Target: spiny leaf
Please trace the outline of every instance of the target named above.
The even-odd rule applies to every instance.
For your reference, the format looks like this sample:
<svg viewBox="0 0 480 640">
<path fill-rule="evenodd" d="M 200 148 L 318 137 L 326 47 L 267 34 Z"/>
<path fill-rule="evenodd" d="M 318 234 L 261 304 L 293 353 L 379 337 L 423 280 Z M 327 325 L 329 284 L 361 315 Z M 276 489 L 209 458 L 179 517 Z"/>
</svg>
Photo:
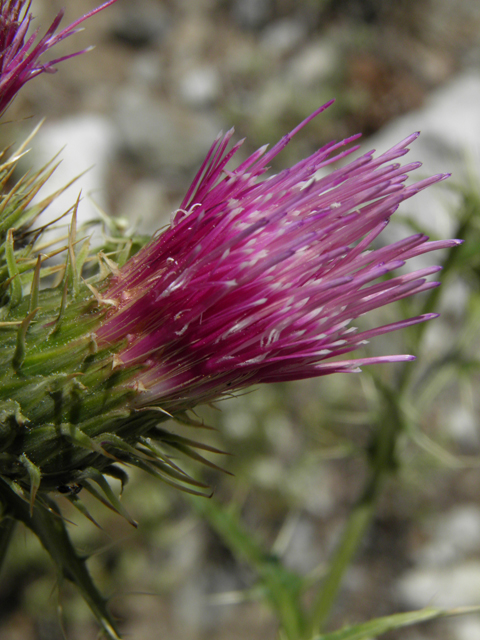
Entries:
<svg viewBox="0 0 480 640">
<path fill-rule="evenodd" d="M 21 521 L 35 533 L 56 564 L 61 575 L 64 575 L 73 581 L 94 614 L 106 636 L 111 640 L 121 640 L 116 628 L 116 624 L 106 605 L 106 600 L 100 593 L 93 582 L 87 568 L 85 559 L 80 556 L 73 546 L 65 526 L 64 520 L 55 502 L 46 496 L 42 497 L 42 504 L 37 499 L 31 516 L 28 503 L 24 498 L 9 490 L 6 483 L 0 479 L 0 497 L 10 515 Z"/>
<path fill-rule="evenodd" d="M 112 501 L 103 496 L 96 488 L 92 486 L 88 480 L 82 480 L 82 486 L 93 496 L 100 502 L 109 509 L 115 513 L 124 517 L 130 524 L 136 528 L 138 524 L 128 513 L 121 503 L 116 498 Z"/>
<path fill-rule="evenodd" d="M 113 459 L 116 459 L 110 454 L 93 439 L 86 434 L 76 425 L 69 423 L 62 423 L 60 426 L 60 433 L 67 438 L 73 443 L 81 447 Z"/>
<path fill-rule="evenodd" d="M 172 475 L 168 469 L 163 469 L 163 472 L 159 469 L 152 465 L 149 465 L 143 461 L 139 460 L 133 460 L 129 462 L 135 466 L 136 466 L 157 478 L 172 487 L 186 493 L 204 498 L 210 498 L 212 494 L 206 494 L 174 481 L 168 477 Z M 193 483 L 188 480 L 188 475 L 186 478 L 180 477 L 180 481 L 187 483 L 206 487 L 208 486 L 194 481 Z"/>
<path fill-rule="evenodd" d="M 89 520 L 98 528 L 102 530 L 102 528 L 89 512 L 85 505 L 78 496 L 72 493 L 65 496 L 68 501 L 83 515 Z"/>
<path fill-rule="evenodd" d="M 169 435 L 164 436 L 163 433 L 160 437 L 161 441 L 167 445 L 173 448 L 194 460 L 203 464 L 211 468 L 225 473 L 229 475 L 233 475 L 232 473 L 215 464 L 198 453 L 194 449 L 196 448 L 206 450 L 213 453 L 222 454 L 223 452 L 213 447 L 208 446 L 190 439 L 174 435 L 159 429 L 158 431 L 162 431 Z"/>
<path fill-rule="evenodd" d="M 32 313 L 35 308 L 36 310 L 38 306 L 39 296 L 39 289 L 40 273 L 42 261 L 41 256 L 38 256 L 33 278 L 31 289 L 29 307 L 29 313 Z"/>
<path fill-rule="evenodd" d="M 125 486 L 128 483 L 129 479 L 128 473 L 122 468 L 115 465 L 111 465 L 103 469 L 103 474 L 111 477 L 115 479 L 120 481 L 121 485 L 121 494 Z"/>
</svg>

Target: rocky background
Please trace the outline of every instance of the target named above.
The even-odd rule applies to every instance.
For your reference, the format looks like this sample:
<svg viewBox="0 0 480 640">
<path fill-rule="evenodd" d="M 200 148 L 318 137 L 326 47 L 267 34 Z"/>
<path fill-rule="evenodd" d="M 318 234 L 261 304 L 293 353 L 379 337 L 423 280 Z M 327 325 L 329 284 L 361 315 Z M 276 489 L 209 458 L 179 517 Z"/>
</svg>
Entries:
<svg viewBox="0 0 480 640">
<path fill-rule="evenodd" d="M 82 188 L 82 219 L 98 216 L 98 206 L 149 233 L 167 223 L 216 134 L 235 124 L 237 139 L 247 137 L 243 154 L 278 139 L 321 104 L 336 96 L 337 103 L 300 133 L 277 160 L 274 169 L 289 165 L 328 141 L 361 131 L 381 151 L 416 129 L 425 132 L 410 155 L 425 162 L 425 172 L 454 170 L 453 185 L 477 189 L 480 140 L 480 4 L 471 0 L 183 0 L 121 0 L 85 25 L 85 30 L 60 45 L 56 56 L 96 43 L 96 50 L 60 65 L 59 72 L 31 81 L 16 100 L 0 128 L 0 143 L 5 146 L 31 130 L 41 117 L 47 117 L 25 164 L 45 162 L 61 149 L 63 161 L 48 188 L 53 190 L 90 168 L 65 195 L 53 217 L 71 206 Z M 372 377 L 366 374 L 268 387 L 202 412 L 219 433 L 204 436 L 209 442 L 235 454 L 221 462 L 235 477 L 206 473 L 220 500 L 234 504 L 249 531 L 269 544 L 291 569 L 320 578 L 365 474 L 364 454 L 376 398 Z M 332 626 L 435 604 L 448 607 L 480 603 L 480 443 L 476 371 L 461 377 L 453 370 L 426 390 L 416 420 L 419 429 L 402 449 L 402 469 L 383 494 L 376 519 L 346 579 Z M 137 473 L 123 497 L 127 508 L 140 523 L 139 531 L 91 504 L 103 532 L 67 510 L 79 547 L 94 553 L 92 571 L 112 600 L 112 608 L 124 621 L 125 636 L 135 640 L 276 638 L 276 621 L 264 604 L 251 573 L 218 538 L 184 497 Z M 61 640 L 64 626 L 68 640 L 93 640 L 97 634 L 89 613 L 67 582 L 58 586 L 47 558 L 28 533 L 21 529 L 0 586 L 0 639 L 5 640 Z M 430 357 L 460 339 L 473 356 L 478 348 L 478 277 L 458 278 L 443 292 L 443 320 L 429 328 L 418 371 L 427 370 Z M 417 225 L 443 238 L 453 232 L 461 196 L 445 187 L 404 210 L 403 224 Z M 480 635 L 480 618 L 466 617 L 389 634 L 389 640 L 472 640 Z M 65 3 L 67 23 L 98 4 L 89 0 L 34 0 L 33 9 L 42 30 Z M 378 339 L 373 347 L 378 354 L 388 343 Z M 380 374 L 392 378 L 396 373 L 382 369 Z M 478 269 L 476 254 L 472 252 L 472 268 Z"/>
</svg>

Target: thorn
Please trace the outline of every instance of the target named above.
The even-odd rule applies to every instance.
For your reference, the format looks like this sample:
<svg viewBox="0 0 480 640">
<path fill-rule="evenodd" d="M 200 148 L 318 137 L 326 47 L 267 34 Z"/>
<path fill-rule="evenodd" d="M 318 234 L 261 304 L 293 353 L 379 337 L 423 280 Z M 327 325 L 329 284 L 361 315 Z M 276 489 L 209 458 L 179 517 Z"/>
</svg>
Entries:
<svg viewBox="0 0 480 640">
<path fill-rule="evenodd" d="M 69 279 L 65 278 L 64 286 L 62 296 L 59 313 L 56 319 L 54 327 L 52 331 L 52 335 L 57 332 L 60 328 L 67 302 L 68 288 L 68 280 Z M 66 270 L 65 273 L 66 275 Z"/>
<path fill-rule="evenodd" d="M 89 289 L 92 293 L 96 299 L 99 305 L 106 305 L 116 307 L 118 307 L 118 302 L 112 299 L 108 299 L 102 298 L 97 290 L 90 284 L 84 280 L 83 281 L 84 283 Z"/>
<path fill-rule="evenodd" d="M 22 322 L 18 329 L 17 334 L 17 343 L 15 352 L 12 361 L 12 365 L 16 373 L 21 367 L 25 358 L 25 340 L 27 331 L 31 322 L 36 313 L 40 309 L 36 308 L 27 315 Z"/>
<path fill-rule="evenodd" d="M 144 407 L 136 409 L 135 410 L 136 412 L 155 411 L 156 411 L 168 416 L 170 418 L 175 419 L 174 416 L 164 409 L 158 406 L 147 406 L 149 407 Z"/>
<path fill-rule="evenodd" d="M 105 263 L 115 277 L 120 275 L 120 270 L 118 266 L 114 261 L 107 257 L 103 251 L 100 251 L 98 255 Z"/>
<path fill-rule="evenodd" d="M 120 356 L 118 354 L 114 354 L 112 360 L 112 371 L 117 368 L 122 366 L 124 363 Z"/>
<path fill-rule="evenodd" d="M 91 348 L 92 353 L 94 354 L 98 353 L 98 346 L 96 340 L 96 335 L 93 331 L 89 336 L 90 340 Z"/>
<path fill-rule="evenodd" d="M 8 273 L 11 279 L 10 286 L 11 284 L 11 291 L 10 306 L 13 307 L 17 306 L 21 300 L 23 296 L 21 281 L 20 280 L 18 266 L 15 258 L 13 234 L 14 229 L 10 228 L 7 233 L 6 252 L 6 257 Z"/>
<path fill-rule="evenodd" d="M 78 208 L 81 196 L 81 192 L 80 192 L 73 210 L 70 227 L 68 246 L 70 261 L 69 265 L 75 298 L 78 294 L 79 282 L 79 275 L 77 270 L 75 249 L 77 226 L 77 216 Z"/>
<path fill-rule="evenodd" d="M 30 297 L 29 312 L 31 313 L 34 309 L 38 308 L 39 294 L 39 290 L 40 274 L 42 262 L 42 256 L 38 255 L 31 287 Z"/>
</svg>

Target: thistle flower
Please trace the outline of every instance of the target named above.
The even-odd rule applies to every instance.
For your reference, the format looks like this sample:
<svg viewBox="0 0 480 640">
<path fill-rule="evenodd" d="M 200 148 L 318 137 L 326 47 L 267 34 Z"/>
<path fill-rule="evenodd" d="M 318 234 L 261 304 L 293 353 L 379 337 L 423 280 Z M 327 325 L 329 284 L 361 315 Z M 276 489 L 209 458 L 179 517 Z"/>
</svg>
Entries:
<svg viewBox="0 0 480 640">
<path fill-rule="evenodd" d="M 358 333 L 351 321 L 376 308 L 439 285 L 425 279 L 441 269 L 435 266 L 378 282 L 381 277 L 401 267 L 409 259 L 427 252 L 456 245 L 456 240 L 433 242 L 420 233 L 391 245 L 369 250 L 400 203 L 419 191 L 448 177 L 442 174 L 405 186 L 407 175 L 421 163 L 399 164 L 393 161 L 405 155 L 417 132 L 376 158 L 371 151 L 319 178 L 318 171 L 358 149 L 339 150 L 358 136 L 327 145 L 299 164 L 263 181 L 257 180 L 296 132 L 331 103 L 320 108 L 268 152 L 261 148 L 233 171 L 225 168 L 241 143 L 226 151 L 232 131 L 216 140 L 168 229 L 152 240 L 113 277 L 103 295 L 113 307 L 96 332 L 99 348 L 127 341 L 116 357 L 120 368 L 140 367 L 134 381 L 139 394 L 133 406 L 159 404 L 171 414 L 252 384 L 293 380 L 356 370 L 363 364 L 412 360 L 412 355 L 394 355 L 342 360 L 336 358 L 355 350 L 372 337 L 431 319 L 438 314 L 427 314 Z"/>
<path fill-rule="evenodd" d="M 87 19 L 117 1 L 109 0 L 99 7 L 89 12 L 61 31 L 56 33 L 64 14 L 64 10 L 60 11 L 44 35 L 36 42 L 39 33 L 38 29 L 28 35 L 29 28 L 33 17 L 30 12 L 31 0 L 0 0 L 0 114 L 2 114 L 18 92 L 25 83 L 44 72 L 51 73 L 56 71 L 55 67 L 58 63 L 86 52 L 88 48 L 50 61 L 41 60 L 42 56 L 60 41 L 78 32 L 79 25 Z"/>
<path fill-rule="evenodd" d="M 88 238 L 79 237 L 74 213 L 66 246 L 49 250 L 52 241 L 41 241 L 44 228 L 31 228 L 52 198 L 33 206 L 29 205 L 51 170 L 23 178 L 11 189 L 9 180 L 24 146 L 0 167 L 0 549 L 6 550 L 11 521 L 21 520 L 36 533 L 63 573 L 73 578 L 109 638 L 118 638 L 114 622 L 87 571 L 84 558 L 77 555 L 50 492 L 59 490 L 87 517 L 92 518 L 77 493 L 82 488 L 134 523 L 104 477 L 109 475 L 126 482 L 125 465 L 135 465 L 170 484 L 195 494 L 207 487 L 181 470 L 171 454 L 181 453 L 215 467 L 198 452 L 217 450 L 164 429 L 163 423 L 169 416 L 196 426 L 187 410 L 255 383 L 282 381 L 355 371 L 363 364 L 412 360 L 409 354 L 356 359 L 342 358 L 373 337 L 431 319 L 437 314 L 427 314 L 359 332 L 352 322 L 369 311 L 439 285 L 426 279 L 441 268 L 435 266 L 381 280 L 413 257 L 460 243 L 456 240 L 431 242 L 421 233 L 383 247 L 370 249 L 401 202 L 448 176 L 440 174 L 407 187 L 406 178 L 420 163 L 401 165 L 396 161 L 406 154 L 417 133 L 375 158 L 373 150 L 327 174 L 324 169 L 359 148 L 343 148 L 358 137 L 327 145 L 293 167 L 261 181 L 270 163 L 296 132 L 329 105 L 320 108 L 270 150 L 262 147 L 232 171 L 226 167 L 242 143 L 227 151 L 233 132 L 217 138 L 168 228 L 135 253 L 136 240 L 119 236 L 111 220 L 112 235 L 100 253 L 90 251 Z M 66 252 L 65 265 L 49 265 L 48 256 Z"/>
</svg>

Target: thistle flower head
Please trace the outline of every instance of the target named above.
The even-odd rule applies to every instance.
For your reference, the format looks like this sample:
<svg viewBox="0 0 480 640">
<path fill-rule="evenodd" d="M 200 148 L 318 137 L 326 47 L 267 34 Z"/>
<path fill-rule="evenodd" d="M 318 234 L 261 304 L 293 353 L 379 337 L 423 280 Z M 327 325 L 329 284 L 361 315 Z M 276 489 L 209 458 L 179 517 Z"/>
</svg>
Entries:
<svg viewBox="0 0 480 640">
<path fill-rule="evenodd" d="M 44 35 L 38 38 L 39 29 L 28 34 L 33 17 L 30 12 L 31 0 L 0 0 L 0 114 L 2 114 L 24 84 L 33 78 L 45 72 L 51 73 L 56 71 L 56 64 L 85 52 L 86 50 L 79 51 L 53 60 L 47 61 L 43 59 L 44 54 L 62 40 L 77 32 L 80 24 L 85 20 L 110 5 L 117 0 L 109 0 L 99 7 L 91 11 L 57 33 L 57 31 L 65 11 L 60 11 Z"/>
<path fill-rule="evenodd" d="M 337 143 L 332 142 L 293 167 L 260 181 L 269 164 L 296 132 L 331 103 L 315 112 L 269 151 L 262 147 L 234 170 L 225 168 L 241 143 L 226 151 L 233 131 L 216 140 L 169 227 L 149 243 L 114 276 L 103 294 L 113 307 L 97 331 L 99 348 L 125 342 L 116 359 L 121 368 L 138 367 L 134 383 L 141 392 L 135 405 L 156 403 L 173 413 L 255 383 L 294 380 L 344 371 L 357 371 L 362 364 L 411 360 L 409 355 L 354 359 L 337 359 L 363 345 L 372 337 L 433 318 L 434 313 L 359 332 L 351 322 L 368 311 L 439 285 L 426 279 L 441 268 L 436 266 L 378 281 L 417 255 L 456 244 L 455 240 L 432 242 L 420 233 L 391 245 L 371 250 L 371 246 L 401 202 L 447 175 L 440 174 L 407 187 L 406 178 L 420 163 L 401 164 L 396 161 L 408 152 L 408 145 L 418 137 L 415 133 L 376 158 L 373 150 L 327 174 L 323 169 L 359 148 L 341 149 L 358 136 Z"/>
<path fill-rule="evenodd" d="M 273 147 L 260 149 L 231 171 L 226 166 L 241 144 L 227 150 L 233 132 L 217 138 L 169 226 L 135 254 L 133 240 L 114 233 L 100 253 L 89 250 L 89 239 L 77 234 L 75 213 L 66 245 L 54 247 L 35 223 L 53 197 L 32 206 L 31 201 L 53 169 L 49 167 L 10 186 L 10 177 L 25 145 L 0 165 L 0 514 L 22 521 L 38 535 L 64 575 L 72 576 L 109 638 L 118 640 L 114 621 L 86 570 L 84 559 L 76 555 L 50 493 L 58 489 L 87 517 L 92 518 L 77 492 L 82 488 L 134 523 L 104 476 L 127 480 L 123 465 L 134 465 L 175 487 L 201 494 L 208 488 L 177 465 L 178 453 L 215 467 L 201 452 L 220 453 L 216 449 L 163 428 L 167 416 L 196 426 L 186 411 L 254 383 L 284 381 L 358 370 L 361 364 L 410 360 L 409 355 L 351 359 L 347 355 L 375 336 L 436 317 L 431 313 L 359 332 L 353 321 L 371 310 L 438 285 L 426 279 L 440 269 L 436 266 L 393 277 L 389 274 L 415 256 L 459 243 L 455 240 L 431 242 L 421 233 L 373 250 L 372 245 L 402 201 L 447 176 L 437 175 L 407 187 L 406 178 L 420 163 L 399 164 L 417 133 L 377 157 L 371 151 L 327 174 L 326 167 L 356 150 L 343 148 L 357 137 L 329 144 L 291 168 L 265 179 L 268 164 L 298 130 L 328 105 L 324 106 Z M 65 264 L 48 264 L 48 257 L 65 253 Z"/>
</svg>

